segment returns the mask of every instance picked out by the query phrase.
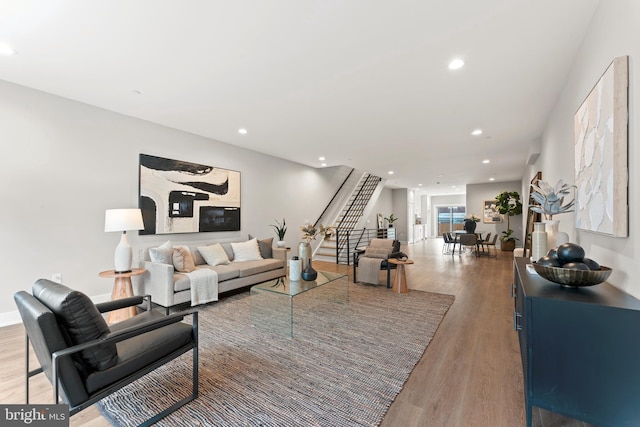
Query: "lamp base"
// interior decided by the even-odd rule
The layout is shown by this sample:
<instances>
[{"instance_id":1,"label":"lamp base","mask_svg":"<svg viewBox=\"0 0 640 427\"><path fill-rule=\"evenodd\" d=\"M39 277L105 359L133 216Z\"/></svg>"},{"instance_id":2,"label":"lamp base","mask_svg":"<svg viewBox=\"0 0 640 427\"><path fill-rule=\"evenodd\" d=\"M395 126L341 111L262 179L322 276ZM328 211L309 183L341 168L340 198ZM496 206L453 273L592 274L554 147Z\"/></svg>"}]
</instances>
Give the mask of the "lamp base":
<instances>
[{"instance_id":1,"label":"lamp base","mask_svg":"<svg viewBox=\"0 0 640 427\"><path fill-rule=\"evenodd\" d=\"M132 258L132 249L129 243L126 232L121 235L121 239L119 243L116 248L114 258L114 270L118 273L131 272Z\"/></svg>"}]
</instances>

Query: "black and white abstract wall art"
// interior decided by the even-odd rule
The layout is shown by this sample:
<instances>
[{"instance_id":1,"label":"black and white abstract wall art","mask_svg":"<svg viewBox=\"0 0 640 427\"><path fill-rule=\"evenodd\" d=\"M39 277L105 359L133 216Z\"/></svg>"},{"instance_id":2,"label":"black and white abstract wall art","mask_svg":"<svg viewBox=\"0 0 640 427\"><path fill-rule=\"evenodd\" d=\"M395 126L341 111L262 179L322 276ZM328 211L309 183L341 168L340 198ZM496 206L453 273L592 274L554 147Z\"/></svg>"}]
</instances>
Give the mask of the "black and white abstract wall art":
<instances>
[{"instance_id":1,"label":"black and white abstract wall art","mask_svg":"<svg viewBox=\"0 0 640 427\"><path fill-rule=\"evenodd\" d=\"M240 231L240 172L199 164L153 156L140 153L139 170L139 206L142 210L145 228L139 234L164 234L202 232Z\"/></svg>"}]
</instances>

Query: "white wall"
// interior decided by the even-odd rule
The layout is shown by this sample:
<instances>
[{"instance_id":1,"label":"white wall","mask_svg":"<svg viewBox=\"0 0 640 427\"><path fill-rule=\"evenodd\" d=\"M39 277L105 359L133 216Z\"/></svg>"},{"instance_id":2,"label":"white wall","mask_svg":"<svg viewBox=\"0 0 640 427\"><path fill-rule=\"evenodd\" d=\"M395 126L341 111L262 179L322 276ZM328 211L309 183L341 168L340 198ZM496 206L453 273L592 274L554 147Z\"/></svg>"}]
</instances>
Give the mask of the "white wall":
<instances>
[{"instance_id":1,"label":"white wall","mask_svg":"<svg viewBox=\"0 0 640 427\"><path fill-rule=\"evenodd\" d=\"M571 240L584 246L588 256L613 269L609 282L640 298L640 283L637 279L640 268L640 241L637 225L640 219L637 185L639 181L640 152L637 148L640 143L635 129L639 117L635 107L640 104L640 70L636 65L640 52L640 39L637 32L640 27L640 0L601 0L590 25L582 45L576 56L556 105L552 111L542 139L542 153L535 166L528 169L528 180L538 170L542 171L542 179L553 184L559 179L574 183L574 139L573 124L574 114L612 60L618 56L629 55L629 238L617 238L576 230L574 226L574 213L558 215L553 217L560 220L560 230L569 233Z\"/></svg>"},{"instance_id":2,"label":"white wall","mask_svg":"<svg viewBox=\"0 0 640 427\"><path fill-rule=\"evenodd\" d=\"M27 88L0 81L0 132L3 166L0 170L3 208L0 212L0 230L3 285L0 289L0 324L16 312L12 295L19 290L30 290L33 282L39 278L50 278L53 273L62 273L63 283L93 296L109 293L113 284L111 280L97 277L100 271L112 269L114 249L119 240L119 233L104 233L104 213L107 208L138 207L138 154L144 153L241 171L241 232L231 232L146 236L130 235L136 263L139 249L168 239L181 241L246 239L248 233L261 237L276 237L269 224L285 217L290 228L285 239L292 245L300 241L299 227L305 219L316 221L343 178L332 169L316 169L154 124Z\"/></svg>"}]
</instances>

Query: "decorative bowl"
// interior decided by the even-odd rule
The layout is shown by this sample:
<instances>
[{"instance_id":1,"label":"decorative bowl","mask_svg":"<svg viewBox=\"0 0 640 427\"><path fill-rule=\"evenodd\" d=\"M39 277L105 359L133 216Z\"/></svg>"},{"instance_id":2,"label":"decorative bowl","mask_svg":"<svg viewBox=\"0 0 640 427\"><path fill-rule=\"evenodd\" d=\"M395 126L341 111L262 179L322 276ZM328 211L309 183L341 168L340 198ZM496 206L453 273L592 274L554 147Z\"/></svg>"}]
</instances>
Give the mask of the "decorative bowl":
<instances>
[{"instance_id":1,"label":"decorative bowl","mask_svg":"<svg viewBox=\"0 0 640 427\"><path fill-rule=\"evenodd\" d=\"M537 273L542 277L550 281L566 286L580 287L597 285L607 280L612 272L611 268L602 265L600 270L575 270L556 267L543 266L536 263L532 264Z\"/></svg>"}]
</instances>

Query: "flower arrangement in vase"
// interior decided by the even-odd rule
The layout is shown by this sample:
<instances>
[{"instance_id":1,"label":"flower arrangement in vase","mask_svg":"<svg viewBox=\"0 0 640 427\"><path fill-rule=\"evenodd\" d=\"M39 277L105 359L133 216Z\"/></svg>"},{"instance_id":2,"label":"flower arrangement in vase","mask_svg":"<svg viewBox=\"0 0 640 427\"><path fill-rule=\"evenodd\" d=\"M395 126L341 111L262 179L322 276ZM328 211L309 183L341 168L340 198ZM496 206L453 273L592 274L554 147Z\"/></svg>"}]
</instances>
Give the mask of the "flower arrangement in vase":
<instances>
[{"instance_id":1,"label":"flower arrangement in vase","mask_svg":"<svg viewBox=\"0 0 640 427\"><path fill-rule=\"evenodd\" d=\"M575 202L573 197L565 203L565 198L571 194L571 189L575 188L575 185L570 185L559 180L554 187L544 181L540 180L535 184L530 185L534 191L529 195L538 204L528 206L532 211L543 214L546 221L547 245L547 249L551 249L556 247L560 244L568 242L569 239L566 233L558 231L558 220L554 220L553 216L558 214L572 212Z\"/></svg>"},{"instance_id":2,"label":"flower arrangement in vase","mask_svg":"<svg viewBox=\"0 0 640 427\"><path fill-rule=\"evenodd\" d=\"M317 272L312 268L311 257L311 250L310 241L315 240L318 236L322 236L323 238L329 238L335 234L335 227L331 226L325 226L321 224L317 226L311 224L307 224L299 228L302 230L302 239L305 241L300 243L299 248L299 256L302 261L302 279L308 281L315 280L317 276Z\"/></svg>"},{"instance_id":3,"label":"flower arrangement in vase","mask_svg":"<svg viewBox=\"0 0 640 427\"><path fill-rule=\"evenodd\" d=\"M471 217L467 218L464 219L464 228L467 233L474 233L478 222L480 221L480 218L478 217L474 214L472 214Z\"/></svg>"}]
</instances>

